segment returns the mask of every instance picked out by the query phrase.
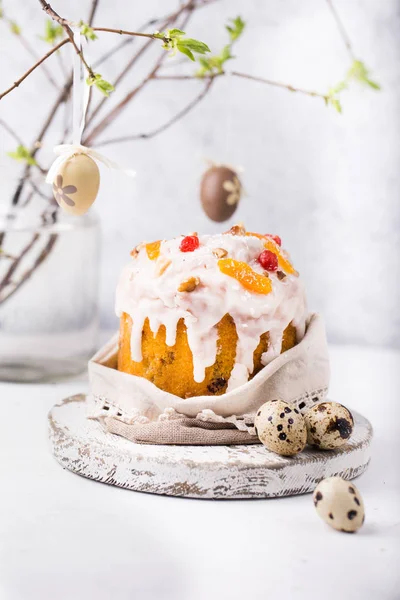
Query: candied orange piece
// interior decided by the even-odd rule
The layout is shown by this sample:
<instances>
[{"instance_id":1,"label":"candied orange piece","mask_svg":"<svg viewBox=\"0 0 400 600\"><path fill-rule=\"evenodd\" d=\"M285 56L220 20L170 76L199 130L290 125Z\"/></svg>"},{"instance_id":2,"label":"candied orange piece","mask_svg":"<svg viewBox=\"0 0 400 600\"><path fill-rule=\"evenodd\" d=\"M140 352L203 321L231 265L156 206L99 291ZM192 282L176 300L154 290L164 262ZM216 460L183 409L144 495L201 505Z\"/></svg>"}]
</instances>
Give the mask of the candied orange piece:
<instances>
[{"instance_id":1,"label":"candied orange piece","mask_svg":"<svg viewBox=\"0 0 400 600\"><path fill-rule=\"evenodd\" d=\"M252 232L246 232L245 234L246 236L250 236L258 238L264 241L265 237L264 235L258 233Z\"/></svg>"},{"instance_id":2,"label":"candied orange piece","mask_svg":"<svg viewBox=\"0 0 400 600\"><path fill-rule=\"evenodd\" d=\"M298 275L297 271L295 270L293 266L290 262L284 255L282 250L279 245L267 236L252 232L247 232L246 235L256 237L263 241L264 247L275 254L278 259L278 264L281 270L282 270L288 274Z\"/></svg>"},{"instance_id":3,"label":"candied orange piece","mask_svg":"<svg viewBox=\"0 0 400 600\"><path fill-rule=\"evenodd\" d=\"M249 291L260 294L269 294L272 290L272 286L271 281L268 276L262 275L253 270L247 263L227 258L218 260L218 265L221 272L236 279L243 287Z\"/></svg>"},{"instance_id":4,"label":"candied orange piece","mask_svg":"<svg viewBox=\"0 0 400 600\"><path fill-rule=\"evenodd\" d=\"M155 242L149 243L145 246L148 257L151 260L155 260L159 257L161 241L157 241Z\"/></svg>"}]
</instances>

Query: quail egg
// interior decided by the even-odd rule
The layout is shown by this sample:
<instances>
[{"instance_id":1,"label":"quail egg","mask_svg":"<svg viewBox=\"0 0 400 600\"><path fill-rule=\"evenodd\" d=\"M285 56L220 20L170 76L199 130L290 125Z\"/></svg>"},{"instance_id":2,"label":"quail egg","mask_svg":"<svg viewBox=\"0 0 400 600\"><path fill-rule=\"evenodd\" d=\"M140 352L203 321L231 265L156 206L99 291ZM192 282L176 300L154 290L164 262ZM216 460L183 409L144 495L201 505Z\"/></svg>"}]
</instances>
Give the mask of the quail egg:
<instances>
[{"instance_id":1,"label":"quail egg","mask_svg":"<svg viewBox=\"0 0 400 600\"><path fill-rule=\"evenodd\" d=\"M333 402L322 402L314 406L306 412L305 419L307 430L307 443L324 450L329 450L338 448L346 443L352 434L354 423L352 415L348 409L339 403Z\"/></svg>"},{"instance_id":2,"label":"quail egg","mask_svg":"<svg viewBox=\"0 0 400 600\"><path fill-rule=\"evenodd\" d=\"M313 495L314 504L319 515L326 523L335 529L348 533L354 533L361 527L364 522L365 516L364 504L361 496L358 490L354 484L339 477L331 477L321 481L316 488Z\"/></svg>"},{"instance_id":3,"label":"quail egg","mask_svg":"<svg viewBox=\"0 0 400 600\"><path fill-rule=\"evenodd\" d=\"M299 410L292 405L282 400L270 400L262 405L258 411L255 420L255 431L263 445L268 449L278 454L285 456L291 456L296 454L304 449L306 443L307 433L304 419Z\"/></svg>"}]
</instances>

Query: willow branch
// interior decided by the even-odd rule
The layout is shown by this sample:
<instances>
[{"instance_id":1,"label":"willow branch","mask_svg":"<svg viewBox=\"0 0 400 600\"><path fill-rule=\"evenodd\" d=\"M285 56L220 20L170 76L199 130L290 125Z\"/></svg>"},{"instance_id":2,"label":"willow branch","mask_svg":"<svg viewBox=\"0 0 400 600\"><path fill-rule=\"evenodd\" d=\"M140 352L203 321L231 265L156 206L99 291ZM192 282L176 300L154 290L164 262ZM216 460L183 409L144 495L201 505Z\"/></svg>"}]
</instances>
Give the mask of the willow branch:
<instances>
[{"instance_id":1,"label":"willow branch","mask_svg":"<svg viewBox=\"0 0 400 600\"><path fill-rule=\"evenodd\" d=\"M0 94L0 100L5 96L18 87L29 75L55 52L59 50L61 47L70 42L69 38L65 38L55 46L48 52L29 69L17 80L10 87Z\"/></svg>"},{"instance_id":2,"label":"willow branch","mask_svg":"<svg viewBox=\"0 0 400 600\"><path fill-rule=\"evenodd\" d=\"M350 39L345 28L343 23L339 16L339 15L332 1L333 0L326 0L329 8L336 22L337 27L339 32L346 47L352 59L354 60L355 56Z\"/></svg>"},{"instance_id":3,"label":"willow branch","mask_svg":"<svg viewBox=\"0 0 400 600\"><path fill-rule=\"evenodd\" d=\"M187 115L195 106L199 104L209 91L214 81L214 78L208 78L204 89L182 109L170 119L162 125L146 133L127 136L106 140L95 145L101 146L140 139L149 139L163 132Z\"/></svg>"}]
</instances>

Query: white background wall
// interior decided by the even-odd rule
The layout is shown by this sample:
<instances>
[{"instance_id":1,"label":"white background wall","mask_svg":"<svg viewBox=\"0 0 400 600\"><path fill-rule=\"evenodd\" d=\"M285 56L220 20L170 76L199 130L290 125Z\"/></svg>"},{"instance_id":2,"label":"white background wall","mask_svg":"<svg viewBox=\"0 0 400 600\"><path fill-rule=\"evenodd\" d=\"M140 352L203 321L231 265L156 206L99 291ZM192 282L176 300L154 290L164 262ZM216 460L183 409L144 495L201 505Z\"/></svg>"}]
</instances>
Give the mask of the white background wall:
<instances>
[{"instance_id":1,"label":"white background wall","mask_svg":"<svg viewBox=\"0 0 400 600\"><path fill-rule=\"evenodd\" d=\"M354 87L343 96L344 112L341 116L324 106L322 101L234 78L221 78L196 110L164 134L151 140L104 147L104 151L113 159L138 170L135 182L103 170L102 188L95 208L102 219L103 237L101 292L100 299L103 325L114 326L113 297L117 276L133 245L143 239L151 240L195 230L206 232L225 230L229 224L216 225L207 220L199 205L199 180L208 159L244 167L243 181L247 194L232 221L243 220L248 229L280 233L307 285L310 306L324 312L331 341L383 344L400 347L400 289L398 278L400 271L400 182L399 159L400 47L399 43L400 9L399 0L336 0L336 6L348 30L357 56L364 60L383 87L379 93ZM230 64L234 69L320 91L341 80L351 61L324 0L221 0L197 13L187 28L190 35L206 41L215 52L226 42L223 25L228 18L241 14L249 26L235 49L236 61ZM153 82L118 119L105 137L145 132L164 122L200 90L201 82ZM29 145L34 138L54 94L42 73L36 73L0 103L0 118L6 118ZM148 18L171 11L176 4L171 0L128 1L124 0L102 1L96 19L96 25L134 29ZM5 88L32 63L15 38L0 24L1 88ZM3 6L8 16L16 20L40 53L47 49L36 37L43 28L43 15L38 3L6 0ZM89 3L78 0L54 0L54 8L70 19L86 18ZM151 53L114 94L113 104L138 82L150 63ZM110 60L101 72L110 81L134 46ZM93 58L116 41L106 34L88 50ZM1 131L1 150L13 149L14 142ZM48 141L48 158L61 128L60 121ZM50 63L58 77L56 60ZM181 67L190 73L192 64Z\"/></svg>"}]
</instances>

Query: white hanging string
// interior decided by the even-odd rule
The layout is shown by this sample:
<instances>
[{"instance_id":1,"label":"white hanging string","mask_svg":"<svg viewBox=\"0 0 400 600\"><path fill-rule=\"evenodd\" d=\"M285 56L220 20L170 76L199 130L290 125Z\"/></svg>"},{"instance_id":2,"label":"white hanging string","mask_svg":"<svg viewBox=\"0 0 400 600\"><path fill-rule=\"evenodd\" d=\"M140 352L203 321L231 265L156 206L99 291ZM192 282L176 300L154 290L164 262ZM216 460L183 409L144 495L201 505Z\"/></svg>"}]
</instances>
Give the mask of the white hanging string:
<instances>
[{"instance_id":1,"label":"white hanging string","mask_svg":"<svg viewBox=\"0 0 400 600\"><path fill-rule=\"evenodd\" d=\"M109 168L120 171L129 176L135 176L135 171L131 169L125 169L99 152L80 144L85 124L86 111L88 106L90 89L85 80L85 74L81 59L77 52L73 48L73 73L72 124L73 128L72 135L72 144L62 144L54 147L54 153L58 156L52 164L46 176L46 182L52 184L62 164L75 154L85 154L102 163ZM73 31L75 44L79 50L82 50L82 36L78 27L72 27Z\"/></svg>"},{"instance_id":2,"label":"white hanging string","mask_svg":"<svg viewBox=\"0 0 400 600\"><path fill-rule=\"evenodd\" d=\"M80 145L85 122L86 113L88 105L90 89L89 88L85 81L82 62L78 54L75 50L73 53L73 120L73 145ZM82 37L79 28L73 28L74 40L77 48L82 52Z\"/></svg>"}]
</instances>

